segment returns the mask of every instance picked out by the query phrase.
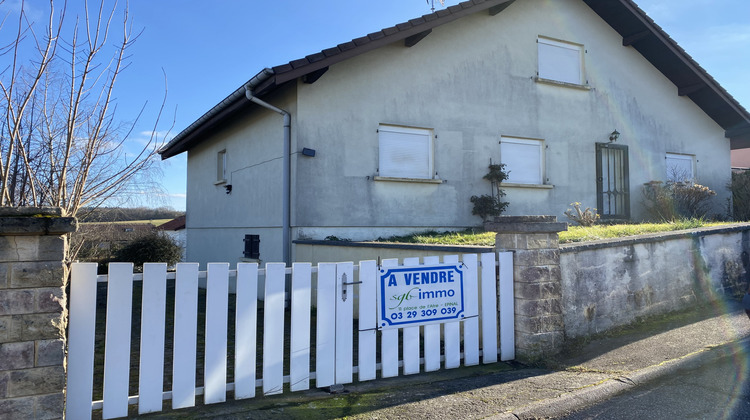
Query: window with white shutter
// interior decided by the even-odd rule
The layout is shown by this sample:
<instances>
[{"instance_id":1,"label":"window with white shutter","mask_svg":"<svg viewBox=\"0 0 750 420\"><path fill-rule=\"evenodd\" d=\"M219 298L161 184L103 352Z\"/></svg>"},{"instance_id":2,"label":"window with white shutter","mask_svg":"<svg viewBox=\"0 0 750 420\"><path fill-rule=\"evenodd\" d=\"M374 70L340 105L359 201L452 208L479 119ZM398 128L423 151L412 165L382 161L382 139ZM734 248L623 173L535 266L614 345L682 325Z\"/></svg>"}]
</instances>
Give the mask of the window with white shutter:
<instances>
[{"instance_id":1,"label":"window with white shutter","mask_svg":"<svg viewBox=\"0 0 750 420\"><path fill-rule=\"evenodd\" d=\"M501 163L506 164L506 170L509 174L506 183L529 184L533 184L538 185L543 184L544 174L543 141L539 140L508 137L501 137L500 150Z\"/></svg>"},{"instance_id":2,"label":"window with white shutter","mask_svg":"<svg viewBox=\"0 0 750 420\"><path fill-rule=\"evenodd\" d=\"M666 153L666 177L667 181L676 182L695 182L695 156L691 155L671 153Z\"/></svg>"},{"instance_id":3,"label":"window with white shutter","mask_svg":"<svg viewBox=\"0 0 750 420\"><path fill-rule=\"evenodd\" d=\"M432 179L434 174L433 167L433 135L431 130L419 128L380 125L378 130L379 136L379 177L392 178Z\"/></svg>"},{"instance_id":4,"label":"window with white shutter","mask_svg":"<svg viewBox=\"0 0 750 420\"><path fill-rule=\"evenodd\" d=\"M538 37L538 78L543 79L573 84L580 85L585 84L583 65L583 54L584 50L582 45L558 41L546 38Z\"/></svg>"}]
</instances>

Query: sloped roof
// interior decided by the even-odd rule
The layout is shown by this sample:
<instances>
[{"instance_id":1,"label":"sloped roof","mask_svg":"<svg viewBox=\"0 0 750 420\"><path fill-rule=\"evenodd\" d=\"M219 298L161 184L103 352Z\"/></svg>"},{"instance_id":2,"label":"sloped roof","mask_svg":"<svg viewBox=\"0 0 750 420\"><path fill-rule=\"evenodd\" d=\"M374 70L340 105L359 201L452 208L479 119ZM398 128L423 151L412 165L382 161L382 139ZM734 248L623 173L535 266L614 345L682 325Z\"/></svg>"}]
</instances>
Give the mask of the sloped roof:
<instances>
[{"instance_id":1,"label":"sloped roof","mask_svg":"<svg viewBox=\"0 0 750 420\"><path fill-rule=\"evenodd\" d=\"M169 221L158 226L156 230L169 231L175 231L187 228L186 227L186 215L181 215L176 218Z\"/></svg>"},{"instance_id":2,"label":"sloped roof","mask_svg":"<svg viewBox=\"0 0 750 420\"><path fill-rule=\"evenodd\" d=\"M582 0L623 37L623 45L633 47L676 85L681 96L687 96L726 131L726 137L730 138L732 149L750 147L750 114L641 9L631 0ZM411 47L427 36L434 28L471 14L486 11L491 15L497 14L517 0L470 0L384 29L291 62L262 70L251 79L255 96L262 97L299 78L308 83L314 83L331 65L395 42L404 41L405 47ZM245 83L231 94L172 139L160 152L163 159L182 153L201 141L219 123L252 106L245 96Z\"/></svg>"}]
</instances>

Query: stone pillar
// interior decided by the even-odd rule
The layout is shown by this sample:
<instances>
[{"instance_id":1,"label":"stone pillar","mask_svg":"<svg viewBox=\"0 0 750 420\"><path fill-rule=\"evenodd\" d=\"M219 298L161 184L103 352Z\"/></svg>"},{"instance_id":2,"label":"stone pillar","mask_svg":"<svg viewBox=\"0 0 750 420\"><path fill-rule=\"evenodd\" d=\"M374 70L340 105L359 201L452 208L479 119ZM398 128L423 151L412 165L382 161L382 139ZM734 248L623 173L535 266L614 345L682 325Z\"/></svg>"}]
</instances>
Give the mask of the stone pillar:
<instances>
[{"instance_id":1,"label":"stone pillar","mask_svg":"<svg viewBox=\"0 0 750 420\"><path fill-rule=\"evenodd\" d=\"M561 279L558 232L567 230L567 223L557 222L556 216L499 216L485 223L485 230L497 232L495 248L499 251L514 251L515 335L516 354L519 359L532 361L560 351L564 340L564 323L562 313L561 290Z\"/></svg>"},{"instance_id":2,"label":"stone pillar","mask_svg":"<svg viewBox=\"0 0 750 420\"><path fill-rule=\"evenodd\" d=\"M65 378L64 360L65 310L66 306L64 284L67 277L67 269L64 262L67 245L65 234L76 230L75 218L60 217L60 210L52 208L18 208L0 207L0 419L55 419L63 417Z\"/></svg>"}]
</instances>

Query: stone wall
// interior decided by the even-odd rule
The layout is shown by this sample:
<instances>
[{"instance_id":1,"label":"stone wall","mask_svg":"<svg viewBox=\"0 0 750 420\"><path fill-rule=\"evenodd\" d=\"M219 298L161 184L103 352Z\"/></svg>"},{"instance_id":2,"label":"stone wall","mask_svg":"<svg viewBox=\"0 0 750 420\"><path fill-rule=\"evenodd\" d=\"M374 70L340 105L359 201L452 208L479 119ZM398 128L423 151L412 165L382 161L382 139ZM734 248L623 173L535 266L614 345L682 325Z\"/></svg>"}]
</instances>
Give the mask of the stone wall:
<instances>
[{"instance_id":1,"label":"stone wall","mask_svg":"<svg viewBox=\"0 0 750 420\"><path fill-rule=\"evenodd\" d=\"M516 353L519 359L533 360L558 352L565 340L561 298L561 276L558 232L567 230L567 224L558 222L555 216L500 216L485 224L486 230L498 232L496 236L496 247L498 251L514 251L514 291L515 337Z\"/></svg>"},{"instance_id":2,"label":"stone wall","mask_svg":"<svg viewBox=\"0 0 750 420\"><path fill-rule=\"evenodd\" d=\"M67 244L65 234L76 230L75 218L60 217L60 209L40 208L0 208L0 419L54 419L63 417L65 379L64 360L65 297L64 284L67 274L64 262Z\"/></svg>"},{"instance_id":3,"label":"stone wall","mask_svg":"<svg viewBox=\"0 0 750 420\"><path fill-rule=\"evenodd\" d=\"M573 338L595 334L645 318L683 309L709 301L743 294L748 286L748 266L750 262L750 223L681 231L564 245L560 246L560 265L562 272L562 303L566 338Z\"/></svg>"}]
</instances>

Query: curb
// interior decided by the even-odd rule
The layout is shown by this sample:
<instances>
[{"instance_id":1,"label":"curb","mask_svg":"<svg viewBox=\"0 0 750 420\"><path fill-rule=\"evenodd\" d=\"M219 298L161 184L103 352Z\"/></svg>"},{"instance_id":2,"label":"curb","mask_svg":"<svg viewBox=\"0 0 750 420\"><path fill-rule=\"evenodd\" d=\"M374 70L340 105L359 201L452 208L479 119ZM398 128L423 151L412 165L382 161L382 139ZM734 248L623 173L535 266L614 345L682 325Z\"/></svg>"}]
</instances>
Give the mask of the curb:
<instances>
[{"instance_id":1,"label":"curb","mask_svg":"<svg viewBox=\"0 0 750 420\"><path fill-rule=\"evenodd\" d=\"M737 354L750 345L750 336L739 340L722 343L712 347L708 347L688 355L634 371L626 376L613 377L598 385L592 385L554 398L537 401L526 406L504 413L489 417L488 420L518 420L562 417L608 399L629 390L683 370L692 370L706 364L711 363L726 357L731 357Z\"/></svg>"}]
</instances>

